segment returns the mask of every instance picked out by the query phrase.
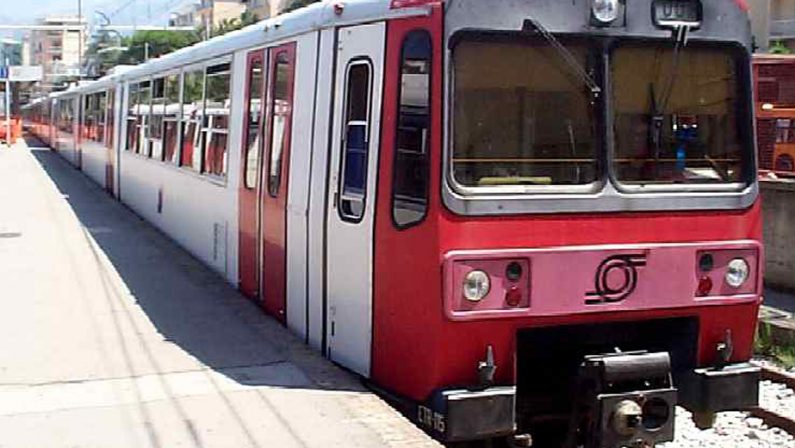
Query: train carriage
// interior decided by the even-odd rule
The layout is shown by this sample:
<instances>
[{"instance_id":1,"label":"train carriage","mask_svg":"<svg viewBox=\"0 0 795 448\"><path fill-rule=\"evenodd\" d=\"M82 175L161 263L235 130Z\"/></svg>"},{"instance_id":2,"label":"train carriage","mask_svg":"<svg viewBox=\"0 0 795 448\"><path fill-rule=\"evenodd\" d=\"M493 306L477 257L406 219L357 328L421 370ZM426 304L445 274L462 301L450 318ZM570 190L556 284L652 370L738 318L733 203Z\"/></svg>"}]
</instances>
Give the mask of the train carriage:
<instances>
[{"instance_id":1,"label":"train carriage","mask_svg":"<svg viewBox=\"0 0 795 448\"><path fill-rule=\"evenodd\" d=\"M35 132L54 135L50 145L97 180L98 166L109 166L104 186L129 207L164 231L330 359L363 377L428 432L448 443L504 438L517 445L604 447L652 444L673 438L673 406L678 403L693 411L700 425L708 425L714 412L755 406L759 371L749 364L757 311L761 301L763 257L754 140L750 66L750 27L743 3L732 0L492 0L352 0L323 2L168 55L125 72L57 94L30 107ZM86 105L78 133L69 131L71 103ZM89 148L102 133L106 150ZM107 104L104 122L95 105Z\"/></svg>"}]
</instances>

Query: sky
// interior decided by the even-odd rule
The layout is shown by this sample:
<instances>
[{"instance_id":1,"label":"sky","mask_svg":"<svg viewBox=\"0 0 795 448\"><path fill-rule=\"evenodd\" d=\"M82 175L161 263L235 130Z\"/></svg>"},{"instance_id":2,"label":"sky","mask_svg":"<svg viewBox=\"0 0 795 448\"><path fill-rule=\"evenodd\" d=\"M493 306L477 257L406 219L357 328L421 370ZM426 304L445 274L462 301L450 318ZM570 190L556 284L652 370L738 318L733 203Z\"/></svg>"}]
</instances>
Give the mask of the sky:
<instances>
[{"instance_id":1,"label":"sky","mask_svg":"<svg viewBox=\"0 0 795 448\"><path fill-rule=\"evenodd\" d=\"M133 25L166 24L170 12L182 4L193 2L195 0L82 0L83 13L90 23L95 22L99 23L98 16L93 12L98 10L109 16L113 24L122 25ZM14 0L0 0L1 3L18 3L23 6L16 8L0 7L0 24L12 23L17 24L35 23L36 19L49 14L77 14L77 0ZM10 35L1 31L0 35Z\"/></svg>"}]
</instances>

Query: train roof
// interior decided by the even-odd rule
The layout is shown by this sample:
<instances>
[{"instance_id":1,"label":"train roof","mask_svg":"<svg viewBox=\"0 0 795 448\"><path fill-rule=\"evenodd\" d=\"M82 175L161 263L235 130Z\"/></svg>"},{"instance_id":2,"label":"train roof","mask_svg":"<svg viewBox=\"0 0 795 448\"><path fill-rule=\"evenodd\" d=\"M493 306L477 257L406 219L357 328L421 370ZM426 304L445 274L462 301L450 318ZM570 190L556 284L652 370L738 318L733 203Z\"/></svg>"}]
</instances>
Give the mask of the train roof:
<instances>
[{"instance_id":1,"label":"train roof","mask_svg":"<svg viewBox=\"0 0 795 448\"><path fill-rule=\"evenodd\" d=\"M425 15L430 14L430 7L418 2L403 2L409 5L405 7L395 7L401 3L393 0L347 0L343 3L324 1L281 15L270 18L236 31L184 48L131 68L121 73L106 76L98 80L82 84L51 96L55 98L66 95L86 93L109 87L115 83L142 78L155 74L164 73L186 66L221 57L242 49L251 48L287 39L291 37L327 28L374 21L385 19ZM343 10L339 14L338 5L342 5Z\"/></svg>"}]
</instances>

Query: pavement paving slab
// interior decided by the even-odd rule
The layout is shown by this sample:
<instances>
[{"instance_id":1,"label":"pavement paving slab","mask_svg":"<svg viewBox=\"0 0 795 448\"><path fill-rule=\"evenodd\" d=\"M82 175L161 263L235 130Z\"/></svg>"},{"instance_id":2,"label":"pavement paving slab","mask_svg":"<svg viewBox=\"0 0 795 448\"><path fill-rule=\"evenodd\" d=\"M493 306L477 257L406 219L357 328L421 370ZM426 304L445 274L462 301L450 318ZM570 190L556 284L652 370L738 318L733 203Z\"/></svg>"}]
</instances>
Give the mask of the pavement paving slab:
<instances>
[{"instance_id":1,"label":"pavement paving slab","mask_svg":"<svg viewBox=\"0 0 795 448\"><path fill-rule=\"evenodd\" d=\"M322 358L180 247L107 194L58 155L34 141L0 149L0 447L34 447L414 447L439 446L396 411L363 387L358 379Z\"/></svg>"}]
</instances>

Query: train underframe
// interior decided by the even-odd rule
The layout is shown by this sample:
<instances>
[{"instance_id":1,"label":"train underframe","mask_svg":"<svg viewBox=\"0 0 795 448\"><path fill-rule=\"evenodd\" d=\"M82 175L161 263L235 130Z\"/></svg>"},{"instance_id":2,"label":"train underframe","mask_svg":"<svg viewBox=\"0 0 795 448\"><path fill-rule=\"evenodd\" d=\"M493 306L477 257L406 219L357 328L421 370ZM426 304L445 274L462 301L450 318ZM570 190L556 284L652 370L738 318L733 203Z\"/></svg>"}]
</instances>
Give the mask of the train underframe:
<instances>
[{"instance_id":1,"label":"train underframe","mask_svg":"<svg viewBox=\"0 0 795 448\"><path fill-rule=\"evenodd\" d=\"M503 440L508 446L609 448L616 447L647 447L674 439L675 406L682 406L692 412L696 425L702 428L711 427L716 412L747 409L757 406L760 369L750 364L731 362L733 346L731 331L714 348L717 361L709 367L698 367L699 321L695 316L651 320L545 327L520 330L516 336L516 385L498 385L493 382L495 366L490 346L478 366L479 385L439 390L425 403L413 406L404 404L403 409L433 436L452 446L487 440Z\"/></svg>"}]
</instances>

